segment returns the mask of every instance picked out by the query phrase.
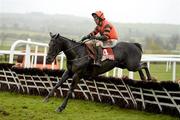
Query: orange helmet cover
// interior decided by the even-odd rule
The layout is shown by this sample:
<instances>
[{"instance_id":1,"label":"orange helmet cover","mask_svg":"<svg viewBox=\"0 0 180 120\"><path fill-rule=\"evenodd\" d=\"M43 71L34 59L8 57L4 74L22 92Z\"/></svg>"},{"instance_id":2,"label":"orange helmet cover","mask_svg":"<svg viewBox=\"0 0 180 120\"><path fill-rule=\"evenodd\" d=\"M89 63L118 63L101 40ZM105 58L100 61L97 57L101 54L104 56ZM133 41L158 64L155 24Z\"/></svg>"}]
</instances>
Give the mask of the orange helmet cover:
<instances>
[{"instance_id":1,"label":"orange helmet cover","mask_svg":"<svg viewBox=\"0 0 180 120\"><path fill-rule=\"evenodd\" d=\"M94 13L92 13L92 16L96 15L98 17L103 20L105 20L104 13L101 11L97 11Z\"/></svg>"}]
</instances>

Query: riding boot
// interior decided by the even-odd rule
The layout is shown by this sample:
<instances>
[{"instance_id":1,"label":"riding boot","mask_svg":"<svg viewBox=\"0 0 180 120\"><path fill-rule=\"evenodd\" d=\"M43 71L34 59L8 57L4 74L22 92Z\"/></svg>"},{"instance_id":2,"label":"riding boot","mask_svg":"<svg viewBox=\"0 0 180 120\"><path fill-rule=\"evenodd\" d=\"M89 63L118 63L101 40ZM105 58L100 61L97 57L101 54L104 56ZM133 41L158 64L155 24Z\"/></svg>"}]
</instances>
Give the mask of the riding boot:
<instances>
[{"instance_id":1,"label":"riding boot","mask_svg":"<svg viewBox=\"0 0 180 120\"><path fill-rule=\"evenodd\" d=\"M100 67L101 67L101 62L102 54L102 50L101 46L96 46L96 50L97 54L96 55L96 59L94 65Z\"/></svg>"}]
</instances>

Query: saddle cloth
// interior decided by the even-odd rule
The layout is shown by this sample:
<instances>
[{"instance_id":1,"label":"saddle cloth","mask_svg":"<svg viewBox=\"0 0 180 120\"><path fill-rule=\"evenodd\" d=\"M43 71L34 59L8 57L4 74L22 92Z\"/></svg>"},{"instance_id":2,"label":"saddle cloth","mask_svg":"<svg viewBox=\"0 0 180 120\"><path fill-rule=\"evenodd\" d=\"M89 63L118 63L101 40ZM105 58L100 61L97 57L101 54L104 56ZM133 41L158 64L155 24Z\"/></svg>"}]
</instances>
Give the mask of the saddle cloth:
<instances>
[{"instance_id":1,"label":"saddle cloth","mask_svg":"<svg viewBox=\"0 0 180 120\"><path fill-rule=\"evenodd\" d=\"M107 41L103 41L103 47L102 45L103 51L102 61L107 59L111 60L114 60L115 58L114 59L114 54L112 48L117 44L117 40L112 40L112 39Z\"/></svg>"},{"instance_id":2,"label":"saddle cloth","mask_svg":"<svg viewBox=\"0 0 180 120\"><path fill-rule=\"evenodd\" d=\"M103 61L107 59L112 60L114 60L114 54L112 48L103 48L103 53L101 61L102 60Z\"/></svg>"}]
</instances>

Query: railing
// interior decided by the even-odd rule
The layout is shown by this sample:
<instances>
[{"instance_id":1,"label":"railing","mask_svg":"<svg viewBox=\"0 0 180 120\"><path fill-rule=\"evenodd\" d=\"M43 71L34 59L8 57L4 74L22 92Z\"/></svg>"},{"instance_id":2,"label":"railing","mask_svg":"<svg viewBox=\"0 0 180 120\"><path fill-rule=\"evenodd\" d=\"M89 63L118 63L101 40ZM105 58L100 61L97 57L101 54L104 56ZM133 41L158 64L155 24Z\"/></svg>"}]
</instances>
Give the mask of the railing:
<instances>
[{"instance_id":1,"label":"railing","mask_svg":"<svg viewBox=\"0 0 180 120\"><path fill-rule=\"evenodd\" d=\"M76 88L72 94L72 98L88 100L117 105L121 107L130 109L131 108L152 112L169 114L175 116L180 116L180 94L179 85L175 83L167 82L155 82L157 83L150 82L146 83L142 81L138 81L125 79L115 78L97 77L91 80L87 80L81 79L78 83ZM35 69L37 70L25 69L27 70L13 68L9 65L0 64L0 90L20 93L27 94L32 94L46 96L52 89L53 85L58 83L61 79L63 71L59 71L58 73L51 75L53 71L41 70ZM72 83L72 78L66 80L62 86L57 89L53 95L55 97L65 97Z\"/></svg>"},{"instance_id":2,"label":"railing","mask_svg":"<svg viewBox=\"0 0 180 120\"><path fill-rule=\"evenodd\" d=\"M17 45L21 44L25 44L26 45L25 54L25 67L29 68L30 66L30 61L31 49L31 45L35 45L35 60L33 61L37 62L38 47L40 47L38 46L44 47L44 55L43 66L44 66L46 62L45 59L46 61L45 57L47 53L47 49L48 45L43 43L33 42L32 43L31 39L27 39L27 41L23 40L19 40L17 41L13 44L12 45L10 51L11 51L9 61L9 63L13 63L14 54L16 54L14 51L17 46Z\"/></svg>"},{"instance_id":3,"label":"railing","mask_svg":"<svg viewBox=\"0 0 180 120\"><path fill-rule=\"evenodd\" d=\"M170 67L171 69L171 63L173 63L172 75L172 79L175 83L176 77L176 63L179 62L180 62L180 55L166 55L156 54L158 55L151 54L147 54L149 55L144 55L142 56L142 60L140 61L144 61L148 63L148 68L150 68L150 63L153 62L166 62L166 73Z\"/></svg>"},{"instance_id":4,"label":"railing","mask_svg":"<svg viewBox=\"0 0 180 120\"><path fill-rule=\"evenodd\" d=\"M6 54L10 55L9 59L9 63L13 63L14 57L14 55L25 55L25 68L35 67L37 62L37 56L43 56L43 66L45 66L46 61L45 57L46 59L48 44L35 42L32 42L31 39L27 39L27 41L25 40L19 40L13 43L11 47L10 51L8 51L0 50L0 54ZM172 70L172 79L175 83L176 77L176 63L179 62L180 62L180 55L165 55L157 54L159 55L149 54L144 54L142 57L142 61L143 61L148 63L148 67L150 67L151 62L166 62L166 71L168 71L171 67L171 63L173 63ZM123 73L123 70L119 68L114 68L113 71L113 75L111 76L118 77L122 77ZM63 67L65 55L63 53L59 55L56 57L60 58L60 69L61 69L65 68ZM26 45L25 52L22 52L22 50L19 51L15 48L20 44L24 44ZM133 72L130 71L129 74L129 78L133 79L134 75ZM38 48L41 47L44 49L43 53L38 53ZM34 52L32 54L31 50L34 48L35 48ZM109 76L109 72L108 73L107 71L106 76ZM32 59L31 58L30 60L31 56L33 56Z\"/></svg>"}]
</instances>

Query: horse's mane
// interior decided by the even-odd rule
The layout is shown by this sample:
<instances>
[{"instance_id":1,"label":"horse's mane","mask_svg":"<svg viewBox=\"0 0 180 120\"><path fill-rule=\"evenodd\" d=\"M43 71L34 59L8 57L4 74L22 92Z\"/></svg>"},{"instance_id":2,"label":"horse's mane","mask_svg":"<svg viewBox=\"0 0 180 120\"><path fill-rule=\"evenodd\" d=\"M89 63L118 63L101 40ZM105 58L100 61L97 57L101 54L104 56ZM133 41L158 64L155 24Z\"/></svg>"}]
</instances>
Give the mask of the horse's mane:
<instances>
[{"instance_id":1,"label":"horse's mane","mask_svg":"<svg viewBox=\"0 0 180 120\"><path fill-rule=\"evenodd\" d=\"M76 41L77 40L71 39L70 39L66 37L59 35L59 37L63 38L63 39L71 41L75 43L80 43Z\"/></svg>"}]
</instances>

